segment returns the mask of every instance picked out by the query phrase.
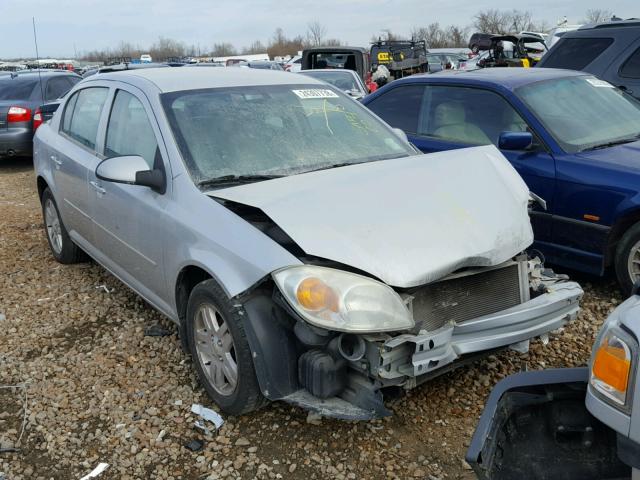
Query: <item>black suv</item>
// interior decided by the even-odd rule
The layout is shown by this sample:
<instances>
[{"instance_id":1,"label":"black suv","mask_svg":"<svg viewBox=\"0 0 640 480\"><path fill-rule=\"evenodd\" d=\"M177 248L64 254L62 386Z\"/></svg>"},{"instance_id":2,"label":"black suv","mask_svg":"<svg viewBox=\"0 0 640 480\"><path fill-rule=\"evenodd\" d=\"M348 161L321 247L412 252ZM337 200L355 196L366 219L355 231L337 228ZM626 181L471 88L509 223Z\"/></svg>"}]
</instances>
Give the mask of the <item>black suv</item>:
<instances>
[{"instance_id":1,"label":"black suv","mask_svg":"<svg viewBox=\"0 0 640 480\"><path fill-rule=\"evenodd\" d=\"M591 73L608 82L625 90L640 99L640 20L628 20L589 25L582 27L578 30L565 33L537 65L537 67L560 68L585 71Z\"/></svg>"},{"instance_id":2,"label":"black suv","mask_svg":"<svg viewBox=\"0 0 640 480\"><path fill-rule=\"evenodd\" d=\"M491 45L491 40L494 34L488 33L482 33L478 32L473 34L470 39L468 45L471 50L475 55L481 51L488 50Z\"/></svg>"}]
</instances>

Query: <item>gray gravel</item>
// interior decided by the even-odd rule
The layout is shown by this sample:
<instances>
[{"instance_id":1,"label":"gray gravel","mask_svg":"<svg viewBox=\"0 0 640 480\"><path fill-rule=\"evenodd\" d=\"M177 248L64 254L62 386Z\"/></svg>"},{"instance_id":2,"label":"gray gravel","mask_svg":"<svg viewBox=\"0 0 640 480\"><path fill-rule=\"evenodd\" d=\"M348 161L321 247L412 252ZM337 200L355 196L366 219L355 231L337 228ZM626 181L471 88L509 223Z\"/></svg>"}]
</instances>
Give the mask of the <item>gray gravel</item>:
<instances>
[{"instance_id":1,"label":"gray gravel","mask_svg":"<svg viewBox=\"0 0 640 480\"><path fill-rule=\"evenodd\" d=\"M612 281L580 277L586 292L579 319L557 335L546 346L536 340L527 355L507 351L437 379L389 403L395 416L377 422L359 423L317 419L298 409L278 402L244 418L227 417L220 431L207 437L193 427L192 402L217 410L197 382L189 359L181 350L175 327L95 263L61 267L48 253L30 160L9 160L0 165L0 385L28 384L27 426L17 453L0 453L0 476L10 480L79 479L103 461L111 465L99 479L177 479L266 478L316 479L395 478L462 479L473 478L462 458L491 387L501 378L525 368L536 369L582 365L587 361L594 336L607 314L622 300ZM0 390L0 447L16 445L23 414L20 390ZM170 336L145 337L144 330L156 324L170 331ZM203 443L203 449L192 451L184 446L195 439Z\"/></svg>"}]
</instances>

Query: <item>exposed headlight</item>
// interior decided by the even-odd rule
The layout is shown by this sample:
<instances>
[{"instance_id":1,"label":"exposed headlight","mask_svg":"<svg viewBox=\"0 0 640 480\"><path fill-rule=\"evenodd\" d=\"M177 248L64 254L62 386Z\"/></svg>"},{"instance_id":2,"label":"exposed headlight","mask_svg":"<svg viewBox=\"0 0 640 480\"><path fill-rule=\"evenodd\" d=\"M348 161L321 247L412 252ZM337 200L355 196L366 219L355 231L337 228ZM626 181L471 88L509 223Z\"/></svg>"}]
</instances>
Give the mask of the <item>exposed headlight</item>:
<instances>
[{"instance_id":1,"label":"exposed headlight","mask_svg":"<svg viewBox=\"0 0 640 480\"><path fill-rule=\"evenodd\" d=\"M286 268L273 273L273 278L289 304L307 321L316 326L331 330L358 333L406 330L414 326L413 318L400 296L389 286L366 277L330 268L306 265Z\"/></svg>"},{"instance_id":2,"label":"exposed headlight","mask_svg":"<svg viewBox=\"0 0 640 480\"><path fill-rule=\"evenodd\" d=\"M637 356L638 346L632 336L616 326L612 326L601 333L597 340L592 353L590 379L591 386L611 404L622 410L626 410L630 407L629 388L630 381L634 367L634 360Z\"/></svg>"}]
</instances>

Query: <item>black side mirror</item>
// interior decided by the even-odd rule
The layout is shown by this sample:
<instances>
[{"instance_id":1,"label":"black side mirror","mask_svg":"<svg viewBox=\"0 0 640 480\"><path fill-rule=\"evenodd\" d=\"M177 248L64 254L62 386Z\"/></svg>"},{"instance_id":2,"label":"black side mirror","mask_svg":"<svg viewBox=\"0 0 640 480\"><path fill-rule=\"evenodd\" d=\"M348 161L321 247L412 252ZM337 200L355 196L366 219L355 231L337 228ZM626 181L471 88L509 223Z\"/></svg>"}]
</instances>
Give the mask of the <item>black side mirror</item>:
<instances>
[{"instance_id":1,"label":"black side mirror","mask_svg":"<svg viewBox=\"0 0 640 480\"><path fill-rule=\"evenodd\" d=\"M151 170L147 170L141 171L136 172L135 177L135 184L148 187L157 192L161 194L164 194L166 190L166 181L164 171L159 169L155 169Z\"/></svg>"}]
</instances>

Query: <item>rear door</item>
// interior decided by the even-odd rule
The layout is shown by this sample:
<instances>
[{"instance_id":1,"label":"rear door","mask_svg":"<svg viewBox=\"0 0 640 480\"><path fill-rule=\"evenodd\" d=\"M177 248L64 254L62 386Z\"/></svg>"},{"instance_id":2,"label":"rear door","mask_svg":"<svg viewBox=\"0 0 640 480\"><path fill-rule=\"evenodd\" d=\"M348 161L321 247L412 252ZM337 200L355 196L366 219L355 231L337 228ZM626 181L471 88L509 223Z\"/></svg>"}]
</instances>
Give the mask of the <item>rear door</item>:
<instances>
[{"instance_id":1,"label":"rear door","mask_svg":"<svg viewBox=\"0 0 640 480\"><path fill-rule=\"evenodd\" d=\"M94 171L100 160L96 152L96 146L99 140L99 125L103 121L104 109L109 93L109 88L105 86L93 86L76 91L66 103L60 124L59 137L50 154L54 179L56 200L65 224L72 239L83 248L89 250L93 250L93 229L88 194L88 173Z\"/></svg>"}]
</instances>

